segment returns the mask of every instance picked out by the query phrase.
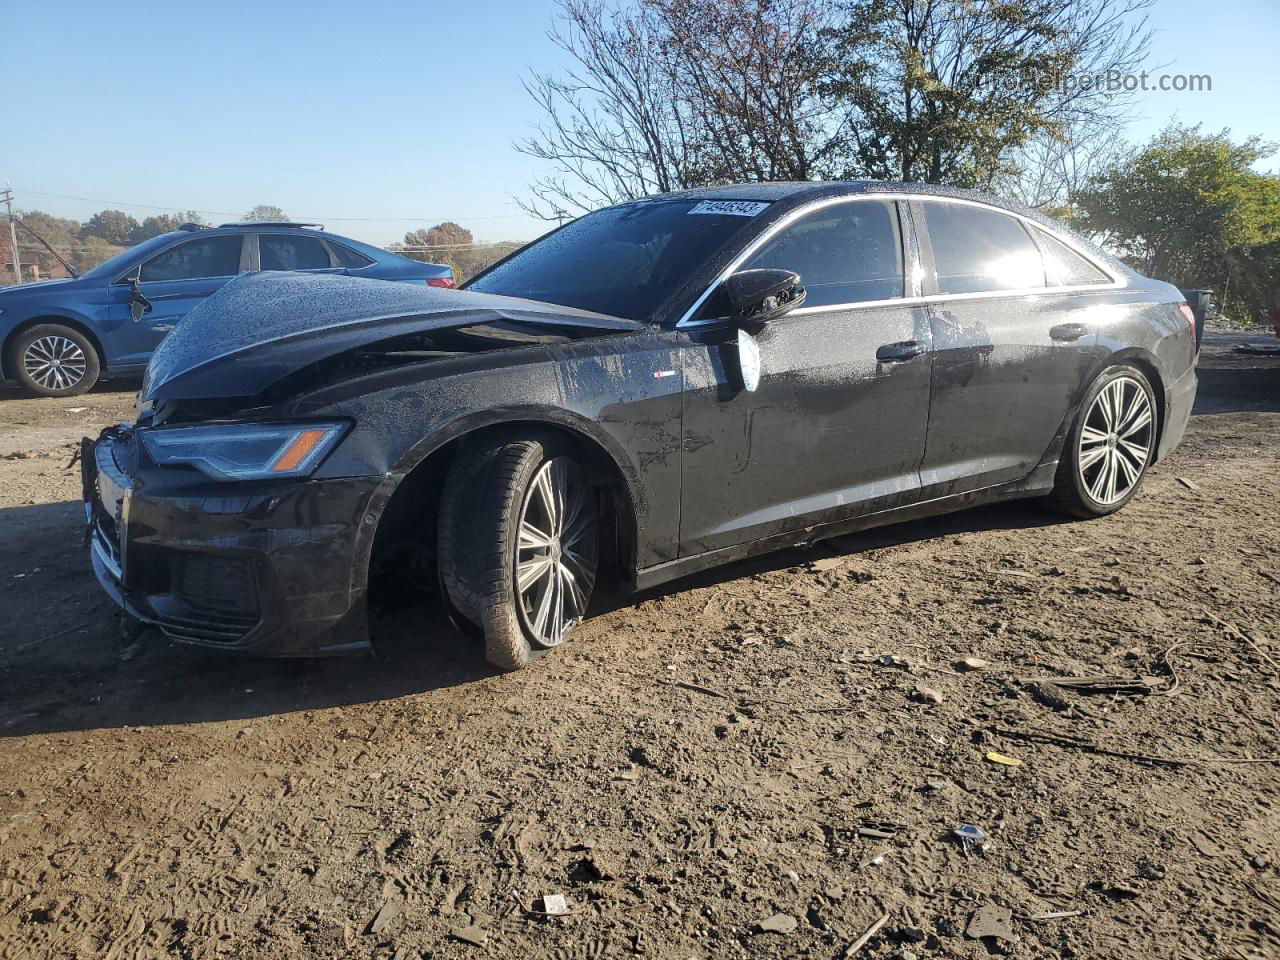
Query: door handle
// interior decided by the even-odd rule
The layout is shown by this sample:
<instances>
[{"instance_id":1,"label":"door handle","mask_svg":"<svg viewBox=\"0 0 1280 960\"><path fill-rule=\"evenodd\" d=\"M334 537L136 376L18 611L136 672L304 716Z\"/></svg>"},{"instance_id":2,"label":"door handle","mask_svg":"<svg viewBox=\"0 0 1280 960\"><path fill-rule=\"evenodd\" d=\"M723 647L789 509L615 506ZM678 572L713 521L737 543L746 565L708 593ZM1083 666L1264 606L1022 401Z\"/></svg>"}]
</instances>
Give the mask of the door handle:
<instances>
[{"instance_id":1,"label":"door handle","mask_svg":"<svg viewBox=\"0 0 1280 960\"><path fill-rule=\"evenodd\" d=\"M877 361L883 363L895 363L908 361L924 353L925 345L918 341L904 341L880 346L875 353Z\"/></svg>"},{"instance_id":2,"label":"door handle","mask_svg":"<svg viewBox=\"0 0 1280 960\"><path fill-rule=\"evenodd\" d=\"M1075 322L1056 325L1051 327L1049 332L1051 339L1058 341L1072 342L1084 337L1090 330L1086 324Z\"/></svg>"}]
</instances>

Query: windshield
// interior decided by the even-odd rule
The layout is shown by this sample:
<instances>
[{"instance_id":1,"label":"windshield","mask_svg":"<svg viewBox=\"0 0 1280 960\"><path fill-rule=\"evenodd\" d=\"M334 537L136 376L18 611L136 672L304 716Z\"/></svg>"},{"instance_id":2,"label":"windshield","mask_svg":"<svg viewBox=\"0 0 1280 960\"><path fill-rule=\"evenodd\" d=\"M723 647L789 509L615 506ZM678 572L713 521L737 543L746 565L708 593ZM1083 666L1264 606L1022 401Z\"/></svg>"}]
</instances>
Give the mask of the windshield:
<instances>
[{"instance_id":1,"label":"windshield","mask_svg":"<svg viewBox=\"0 0 1280 960\"><path fill-rule=\"evenodd\" d=\"M159 235L129 248L114 256L82 274L82 278L92 278L105 277L114 280L115 276L140 258L173 242L174 238L173 232Z\"/></svg>"},{"instance_id":2,"label":"windshield","mask_svg":"<svg viewBox=\"0 0 1280 960\"><path fill-rule=\"evenodd\" d=\"M465 287L470 290L532 299L639 321L650 320L666 298L769 205L761 202L739 201L658 200L637 202L590 213L527 247Z\"/></svg>"}]
</instances>

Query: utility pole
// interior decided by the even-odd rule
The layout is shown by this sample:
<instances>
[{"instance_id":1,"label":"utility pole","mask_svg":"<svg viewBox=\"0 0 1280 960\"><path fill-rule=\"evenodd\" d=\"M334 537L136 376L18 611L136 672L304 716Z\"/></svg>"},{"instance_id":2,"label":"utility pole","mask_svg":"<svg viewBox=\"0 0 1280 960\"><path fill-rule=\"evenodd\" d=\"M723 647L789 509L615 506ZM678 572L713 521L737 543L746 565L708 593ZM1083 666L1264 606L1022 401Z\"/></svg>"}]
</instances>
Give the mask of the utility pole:
<instances>
[{"instance_id":1,"label":"utility pole","mask_svg":"<svg viewBox=\"0 0 1280 960\"><path fill-rule=\"evenodd\" d=\"M13 191L7 182L3 192L3 199L7 208L15 282L22 283L21 267L15 220L12 207L13 197Z\"/></svg>"}]
</instances>

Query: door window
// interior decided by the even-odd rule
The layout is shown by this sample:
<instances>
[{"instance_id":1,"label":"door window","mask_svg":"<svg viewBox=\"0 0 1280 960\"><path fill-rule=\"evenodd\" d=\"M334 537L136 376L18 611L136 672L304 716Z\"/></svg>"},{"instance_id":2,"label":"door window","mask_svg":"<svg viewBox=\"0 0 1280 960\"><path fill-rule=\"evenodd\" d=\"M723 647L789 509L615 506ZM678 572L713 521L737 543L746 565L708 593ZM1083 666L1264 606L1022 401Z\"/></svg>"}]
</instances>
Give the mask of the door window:
<instances>
[{"instance_id":1,"label":"door window","mask_svg":"<svg viewBox=\"0 0 1280 960\"><path fill-rule=\"evenodd\" d=\"M1110 283L1111 278L1083 257L1047 233L1037 230L1037 237L1045 256L1046 270L1051 284L1063 286Z\"/></svg>"},{"instance_id":2,"label":"door window","mask_svg":"<svg viewBox=\"0 0 1280 960\"><path fill-rule=\"evenodd\" d=\"M140 275L140 282L184 280L233 276L239 272L242 241L241 235L200 238L183 243L164 251L142 265Z\"/></svg>"},{"instance_id":3,"label":"door window","mask_svg":"<svg viewBox=\"0 0 1280 960\"><path fill-rule=\"evenodd\" d=\"M857 201L833 205L803 217L781 230L743 264L743 269L780 268L798 273L807 292L805 306L820 306L898 298L904 295L902 248L895 206L891 203L880 201Z\"/></svg>"},{"instance_id":4,"label":"door window","mask_svg":"<svg viewBox=\"0 0 1280 960\"><path fill-rule=\"evenodd\" d=\"M264 234L259 236L260 268L265 271L275 271L280 270L291 271L329 268L331 266L327 249L319 239L306 236Z\"/></svg>"},{"instance_id":5,"label":"door window","mask_svg":"<svg viewBox=\"0 0 1280 960\"><path fill-rule=\"evenodd\" d=\"M1020 222L1013 217L982 207L969 204L932 201L922 203L937 276L938 290L940 294L958 294L1045 287L1044 264L1038 249Z\"/></svg>"}]
</instances>

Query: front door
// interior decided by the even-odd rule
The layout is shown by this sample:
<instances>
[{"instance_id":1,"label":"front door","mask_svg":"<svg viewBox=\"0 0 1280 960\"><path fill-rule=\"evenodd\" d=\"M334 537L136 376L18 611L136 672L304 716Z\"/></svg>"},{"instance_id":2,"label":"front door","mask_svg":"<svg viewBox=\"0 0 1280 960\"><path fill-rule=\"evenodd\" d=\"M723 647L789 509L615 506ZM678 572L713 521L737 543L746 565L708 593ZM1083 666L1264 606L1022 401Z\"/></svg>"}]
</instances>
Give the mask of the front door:
<instances>
[{"instance_id":1,"label":"front door","mask_svg":"<svg viewBox=\"0 0 1280 960\"><path fill-rule=\"evenodd\" d=\"M929 407L930 334L927 308L893 303L904 296L904 251L896 204L882 200L853 198L810 212L779 231L741 265L741 269L775 267L798 272L807 291L806 305L757 332L761 371L756 391L744 388L735 338L686 332L681 505L681 555L687 556L789 533L861 513L895 506L917 498Z\"/></svg>"},{"instance_id":2,"label":"front door","mask_svg":"<svg viewBox=\"0 0 1280 960\"><path fill-rule=\"evenodd\" d=\"M238 233L195 238L170 247L141 264L138 275L140 290L152 304L152 310L137 321L132 320L130 309L131 290L126 278L111 286L110 295L114 364L118 366L143 365L163 338L186 314L241 271L244 252L244 235Z\"/></svg>"}]
</instances>

